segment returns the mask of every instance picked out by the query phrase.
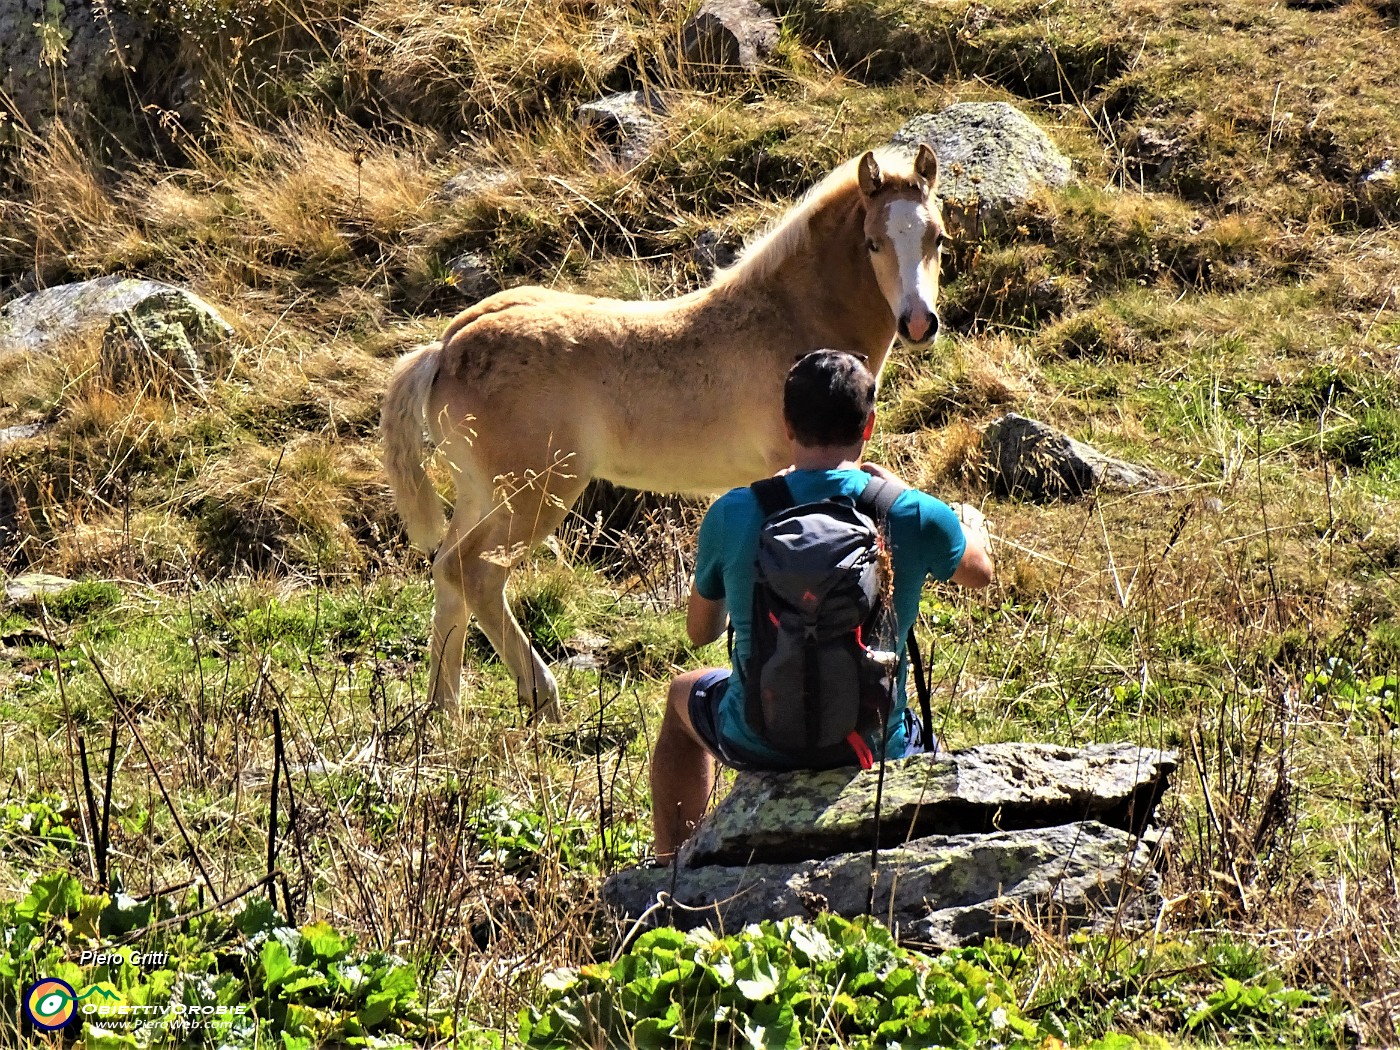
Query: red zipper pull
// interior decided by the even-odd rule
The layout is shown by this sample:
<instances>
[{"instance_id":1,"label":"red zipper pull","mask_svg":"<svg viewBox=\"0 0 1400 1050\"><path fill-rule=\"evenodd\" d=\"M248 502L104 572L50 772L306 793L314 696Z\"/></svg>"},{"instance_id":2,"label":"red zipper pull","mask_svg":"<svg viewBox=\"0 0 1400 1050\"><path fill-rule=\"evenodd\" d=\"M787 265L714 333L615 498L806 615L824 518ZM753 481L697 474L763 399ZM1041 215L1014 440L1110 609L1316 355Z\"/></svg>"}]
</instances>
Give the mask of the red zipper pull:
<instances>
[{"instance_id":1,"label":"red zipper pull","mask_svg":"<svg viewBox=\"0 0 1400 1050\"><path fill-rule=\"evenodd\" d=\"M873 768L874 762L873 754L863 738L857 731L853 730L847 735L846 740L853 750L862 768L866 770Z\"/></svg>"}]
</instances>

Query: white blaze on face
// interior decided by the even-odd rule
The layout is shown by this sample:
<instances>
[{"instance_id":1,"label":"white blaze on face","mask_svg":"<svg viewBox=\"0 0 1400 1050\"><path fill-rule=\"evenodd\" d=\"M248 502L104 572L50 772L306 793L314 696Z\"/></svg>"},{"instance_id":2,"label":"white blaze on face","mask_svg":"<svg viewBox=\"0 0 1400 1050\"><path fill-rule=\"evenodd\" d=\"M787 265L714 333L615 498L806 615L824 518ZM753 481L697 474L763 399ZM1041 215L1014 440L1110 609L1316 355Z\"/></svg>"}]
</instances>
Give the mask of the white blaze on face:
<instances>
[{"instance_id":1,"label":"white blaze on face","mask_svg":"<svg viewBox=\"0 0 1400 1050\"><path fill-rule=\"evenodd\" d=\"M902 293L896 316L908 318L910 336L915 342L922 341L933 326L937 291L930 270L924 259L924 238L931 221L927 206L921 201L902 199L891 202L887 210L886 229L895 253Z\"/></svg>"}]
</instances>

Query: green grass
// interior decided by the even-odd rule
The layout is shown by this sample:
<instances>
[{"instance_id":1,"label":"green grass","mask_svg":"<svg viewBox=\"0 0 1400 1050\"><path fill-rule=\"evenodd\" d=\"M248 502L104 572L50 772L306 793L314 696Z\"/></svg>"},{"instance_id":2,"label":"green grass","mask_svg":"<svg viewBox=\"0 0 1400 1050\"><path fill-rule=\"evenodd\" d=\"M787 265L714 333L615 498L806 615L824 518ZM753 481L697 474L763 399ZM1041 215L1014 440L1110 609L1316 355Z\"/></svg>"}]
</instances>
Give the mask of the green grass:
<instances>
[{"instance_id":1,"label":"green grass","mask_svg":"<svg viewBox=\"0 0 1400 1050\"><path fill-rule=\"evenodd\" d=\"M609 866L631 861L648 843L647 760L668 676L726 658L686 641L682 611L696 509L644 511L617 537L569 522L562 561L540 550L513 576L511 598L525 627L559 668L567 721L560 730L529 726L508 675L477 632L469 634L461 714L436 720L425 709L431 586L394 519L375 448L379 393L396 355L435 336L461 301L445 277L456 254L481 253L508 283L540 282L597 294L662 297L694 288L700 231L742 240L843 159L880 142L910 117L959 100L1012 101L1072 156L1078 181L1028 202L1000 234L952 246L944 270L942 339L924 353L896 352L883 378L878 456L941 495L984 504L997 538L998 580L986 594L930 588L919 630L931 651L939 732L948 742L1132 740L1182 751L1162 818L1174 836L1158 933L1147 940L1040 938L1013 975L1024 1014L1071 1045L1395 1042L1400 953L1386 932L1396 921L1395 677L1400 671L1400 381L1397 377L1400 198L1379 167L1399 149L1395 14L1380 3L1216 7L1145 0L1069 3L784 0L780 51L760 75L706 79L676 68L669 46L694 5L663 0L628 6L501 0L449 9L375 0L357 7L184 3L151 10L199 74L201 121L145 138L129 114L0 143L0 285L136 272L188 284L220 305L237 328L203 398L107 388L95 338L54 353L0 355L0 427L41 421L44 433L0 449L0 490L16 493L22 544L0 552L0 570L42 569L82 581L44 604L0 609L0 830L38 824L0 851L0 899L23 902L41 869L67 873L95 891L78 736L100 793L111 726L119 733L112 809L114 865L133 893L185 884L198 870L175 813L220 892L265 875L275 710L284 734L278 862L302 926L323 918L367 951L401 952L419 974L417 989L469 1029L513 1038L519 1010L541 1006L543 972L612 958L616 945L584 905ZM1010 409L1044 419L1107 451L1169 470L1180 482L1165 493L1033 506L987 496L975 428ZM571 111L602 92L650 86L669 92L657 148L634 172L600 164ZM461 170L505 173L452 200L438 190Z\"/></svg>"}]
</instances>

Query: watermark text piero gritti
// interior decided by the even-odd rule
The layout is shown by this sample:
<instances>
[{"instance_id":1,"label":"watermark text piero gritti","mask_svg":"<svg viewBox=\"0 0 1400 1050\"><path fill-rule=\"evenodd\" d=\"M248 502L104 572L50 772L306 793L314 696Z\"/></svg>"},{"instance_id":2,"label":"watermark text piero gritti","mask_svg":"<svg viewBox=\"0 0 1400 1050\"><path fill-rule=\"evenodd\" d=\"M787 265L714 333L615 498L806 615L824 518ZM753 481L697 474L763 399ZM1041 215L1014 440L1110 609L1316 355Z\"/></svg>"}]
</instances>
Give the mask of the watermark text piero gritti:
<instances>
[{"instance_id":1,"label":"watermark text piero gritti","mask_svg":"<svg viewBox=\"0 0 1400 1050\"><path fill-rule=\"evenodd\" d=\"M89 966L119 965L125 961L138 968L160 968L167 965L169 956L167 952L154 951L150 952L109 952L91 949L82 950L78 965Z\"/></svg>"}]
</instances>

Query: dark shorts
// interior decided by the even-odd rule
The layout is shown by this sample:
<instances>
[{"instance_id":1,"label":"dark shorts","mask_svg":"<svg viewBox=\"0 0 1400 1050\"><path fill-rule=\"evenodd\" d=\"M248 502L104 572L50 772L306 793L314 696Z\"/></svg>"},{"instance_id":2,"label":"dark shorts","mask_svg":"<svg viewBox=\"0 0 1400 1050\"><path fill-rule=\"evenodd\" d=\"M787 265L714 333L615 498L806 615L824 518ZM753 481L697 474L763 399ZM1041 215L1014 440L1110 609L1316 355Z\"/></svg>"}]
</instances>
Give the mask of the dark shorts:
<instances>
[{"instance_id":1,"label":"dark shorts","mask_svg":"<svg viewBox=\"0 0 1400 1050\"><path fill-rule=\"evenodd\" d=\"M770 762L765 762L726 746L719 731L719 710L732 673L730 669L714 669L703 674L692 687L688 703L688 710L692 726L710 753L725 765L739 771L753 772L770 771L776 767ZM906 706L905 716L909 745L904 757L928 750L940 750L936 742L931 749L925 742L923 728L919 718Z\"/></svg>"},{"instance_id":2,"label":"dark shorts","mask_svg":"<svg viewBox=\"0 0 1400 1050\"><path fill-rule=\"evenodd\" d=\"M724 747L718 725L720 705L725 694L732 671L728 669L714 669L703 674L692 687L688 703L688 709L692 727L712 755L728 767L741 771L761 771L764 767L747 760L744 756Z\"/></svg>"}]
</instances>

